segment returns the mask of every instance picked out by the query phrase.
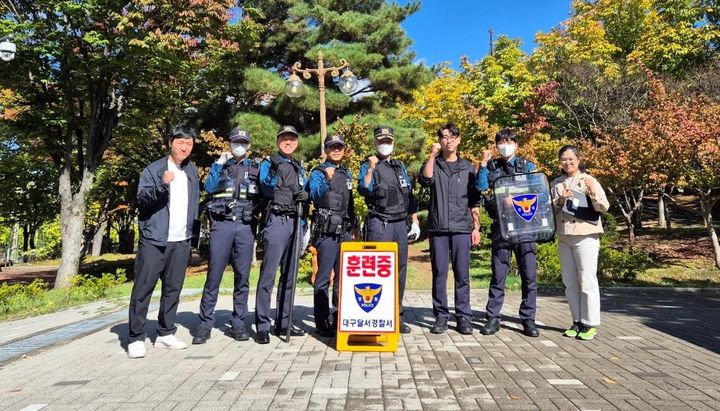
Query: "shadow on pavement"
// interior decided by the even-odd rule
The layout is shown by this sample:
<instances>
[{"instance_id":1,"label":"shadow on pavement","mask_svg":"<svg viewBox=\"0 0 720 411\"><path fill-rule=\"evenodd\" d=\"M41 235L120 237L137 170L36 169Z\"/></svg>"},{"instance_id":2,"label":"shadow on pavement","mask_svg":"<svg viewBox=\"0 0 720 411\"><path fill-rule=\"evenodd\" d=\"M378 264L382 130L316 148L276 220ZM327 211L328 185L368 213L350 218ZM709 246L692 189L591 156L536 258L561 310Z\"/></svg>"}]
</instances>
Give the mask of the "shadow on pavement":
<instances>
[{"instance_id":1,"label":"shadow on pavement","mask_svg":"<svg viewBox=\"0 0 720 411\"><path fill-rule=\"evenodd\" d=\"M626 290L613 290L602 293L602 311L632 316L639 318L645 326L716 353L720 353L720 332L718 332L720 319L720 293L712 292L690 292L676 291L630 289Z\"/></svg>"}]
</instances>

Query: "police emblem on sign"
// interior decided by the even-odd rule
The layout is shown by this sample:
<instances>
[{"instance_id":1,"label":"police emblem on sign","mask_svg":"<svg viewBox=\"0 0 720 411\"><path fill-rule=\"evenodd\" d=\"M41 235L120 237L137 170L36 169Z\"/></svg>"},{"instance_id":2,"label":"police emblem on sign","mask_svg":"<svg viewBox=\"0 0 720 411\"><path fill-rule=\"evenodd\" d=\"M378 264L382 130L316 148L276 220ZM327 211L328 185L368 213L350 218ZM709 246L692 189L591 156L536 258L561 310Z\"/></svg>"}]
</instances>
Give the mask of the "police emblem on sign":
<instances>
[{"instance_id":1,"label":"police emblem on sign","mask_svg":"<svg viewBox=\"0 0 720 411\"><path fill-rule=\"evenodd\" d=\"M354 287L355 297L361 309L368 313L376 307L381 297L382 291L382 284L364 283L362 284L356 284Z\"/></svg>"},{"instance_id":2,"label":"police emblem on sign","mask_svg":"<svg viewBox=\"0 0 720 411\"><path fill-rule=\"evenodd\" d=\"M513 207L516 213L522 218L526 221L530 222L536 214L537 210L537 194L525 194L523 195L513 196L512 199Z\"/></svg>"}]
</instances>

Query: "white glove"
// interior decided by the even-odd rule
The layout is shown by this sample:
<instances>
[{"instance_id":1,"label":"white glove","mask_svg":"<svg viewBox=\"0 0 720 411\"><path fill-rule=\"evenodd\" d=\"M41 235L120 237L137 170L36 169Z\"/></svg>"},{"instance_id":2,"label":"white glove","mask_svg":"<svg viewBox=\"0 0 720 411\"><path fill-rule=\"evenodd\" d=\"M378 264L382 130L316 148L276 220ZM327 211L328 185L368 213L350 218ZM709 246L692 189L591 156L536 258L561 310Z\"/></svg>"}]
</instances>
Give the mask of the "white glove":
<instances>
[{"instance_id":1,"label":"white glove","mask_svg":"<svg viewBox=\"0 0 720 411\"><path fill-rule=\"evenodd\" d=\"M419 239L421 231L420 230L419 224L417 221L413 221L410 231L409 231L407 236L410 240L414 241Z\"/></svg>"},{"instance_id":2,"label":"white glove","mask_svg":"<svg viewBox=\"0 0 720 411\"><path fill-rule=\"evenodd\" d=\"M226 164L229 159L232 158L232 154L228 152L225 152L220 155L220 156L216 161L215 163L221 165L222 165Z\"/></svg>"}]
</instances>

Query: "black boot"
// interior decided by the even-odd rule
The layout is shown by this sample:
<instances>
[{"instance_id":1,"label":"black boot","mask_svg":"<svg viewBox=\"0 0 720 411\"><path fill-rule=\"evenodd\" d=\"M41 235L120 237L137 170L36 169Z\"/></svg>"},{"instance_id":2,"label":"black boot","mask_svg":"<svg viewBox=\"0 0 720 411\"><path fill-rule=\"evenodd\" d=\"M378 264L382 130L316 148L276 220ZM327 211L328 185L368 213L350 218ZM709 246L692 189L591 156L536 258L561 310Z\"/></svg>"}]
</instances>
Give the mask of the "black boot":
<instances>
[{"instance_id":1,"label":"black boot","mask_svg":"<svg viewBox=\"0 0 720 411\"><path fill-rule=\"evenodd\" d=\"M469 335L473 333L473 328L470 319L463 317L458 317L457 320L457 331L461 334L465 335Z\"/></svg>"},{"instance_id":2,"label":"black boot","mask_svg":"<svg viewBox=\"0 0 720 411\"><path fill-rule=\"evenodd\" d=\"M482 328L481 326L480 332L481 334L486 335L490 335L494 334L500 330L500 319L498 318L490 318Z\"/></svg>"},{"instance_id":3,"label":"black boot","mask_svg":"<svg viewBox=\"0 0 720 411\"><path fill-rule=\"evenodd\" d=\"M195 331L195 334L192 341L192 344L204 344L209 339L211 334L211 329L199 328Z\"/></svg>"},{"instance_id":4,"label":"black boot","mask_svg":"<svg viewBox=\"0 0 720 411\"><path fill-rule=\"evenodd\" d=\"M530 319L526 319L522 321L523 329L523 333L528 336L531 337L538 337L540 334L540 332L536 325L534 320Z\"/></svg>"},{"instance_id":5,"label":"black boot","mask_svg":"<svg viewBox=\"0 0 720 411\"><path fill-rule=\"evenodd\" d=\"M448 328L447 323L447 318L443 317L437 317L435 323L430 332L434 334L442 334L446 332Z\"/></svg>"}]
</instances>

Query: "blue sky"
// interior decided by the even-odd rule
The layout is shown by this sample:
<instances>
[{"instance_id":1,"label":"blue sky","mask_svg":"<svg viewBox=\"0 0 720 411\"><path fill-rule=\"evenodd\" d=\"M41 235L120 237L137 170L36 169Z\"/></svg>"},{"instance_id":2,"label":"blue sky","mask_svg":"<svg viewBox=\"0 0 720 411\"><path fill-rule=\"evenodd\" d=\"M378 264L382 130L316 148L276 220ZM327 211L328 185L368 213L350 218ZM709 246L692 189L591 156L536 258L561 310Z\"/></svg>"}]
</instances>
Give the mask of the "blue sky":
<instances>
[{"instance_id":1,"label":"blue sky","mask_svg":"<svg viewBox=\"0 0 720 411\"><path fill-rule=\"evenodd\" d=\"M421 10L407 19L402 25L414 42L411 49L416 52L418 60L430 65L448 61L453 68L458 68L460 56L467 55L473 63L487 55L489 48L489 38L488 29L492 27L496 35L505 34L510 37L522 39L524 50L529 53L534 49L534 34L539 31L546 31L567 19L570 8L570 0L422 0ZM400 0L400 4L405 4L408 0Z\"/></svg>"}]
</instances>

